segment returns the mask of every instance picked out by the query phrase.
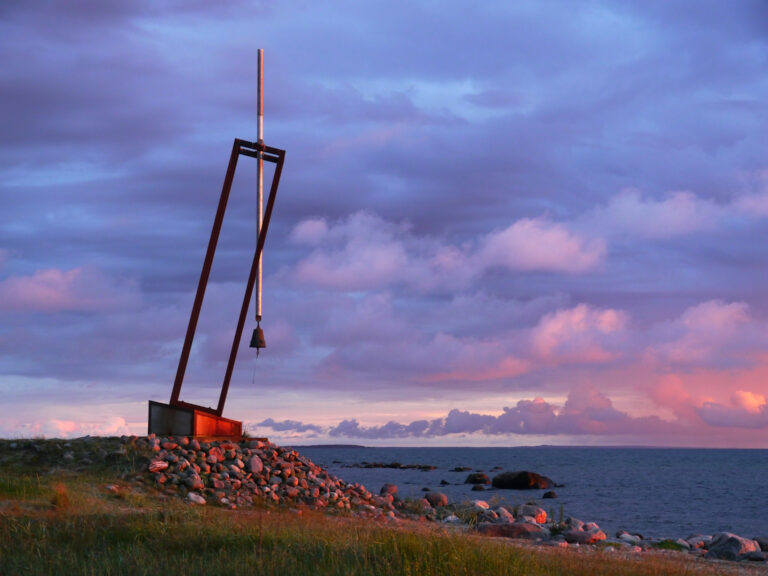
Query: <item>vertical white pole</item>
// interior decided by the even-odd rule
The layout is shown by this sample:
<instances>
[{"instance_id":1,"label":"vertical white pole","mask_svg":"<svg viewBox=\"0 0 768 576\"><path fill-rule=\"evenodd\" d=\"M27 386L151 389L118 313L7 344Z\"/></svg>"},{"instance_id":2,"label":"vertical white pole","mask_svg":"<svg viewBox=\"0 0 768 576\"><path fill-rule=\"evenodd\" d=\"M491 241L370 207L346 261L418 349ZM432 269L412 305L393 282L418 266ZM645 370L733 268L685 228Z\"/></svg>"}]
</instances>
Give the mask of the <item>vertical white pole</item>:
<instances>
[{"instance_id":1,"label":"vertical white pole","mask_svg":"<svg viewBox=\"0 0 768 576\"><path fill-rule=\"evenodd\" d=\"M257 140L259 143L263 142L263 67L264 52L263 49L258 49L258 99L257 103L258 111L258 117ZM262 153L259 151L257 162L257 241L262 228L263 220L263 160ZM258 266L255 310L256 320L260 322L262 314L262 270L263 252L262 257L259 259Z\"/></svg>"}]
</instances>

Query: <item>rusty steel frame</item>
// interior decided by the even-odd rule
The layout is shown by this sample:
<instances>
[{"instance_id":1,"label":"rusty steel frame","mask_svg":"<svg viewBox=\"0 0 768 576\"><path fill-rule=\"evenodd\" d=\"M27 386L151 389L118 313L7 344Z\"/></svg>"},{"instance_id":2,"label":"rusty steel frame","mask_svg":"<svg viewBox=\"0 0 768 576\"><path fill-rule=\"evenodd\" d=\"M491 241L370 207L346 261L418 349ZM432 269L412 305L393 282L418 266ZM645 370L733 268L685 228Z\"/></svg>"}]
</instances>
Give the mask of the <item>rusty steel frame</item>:
<instances>
[{"instance_id":1,"label":"rusty steel frame","mask_svg":"<svg viewBox=\"0 0 768 576\"><path fill-rule=\"evenodd\" d=\"M235 138L223 185L211 234L199 281L171 395L170 405L202 411L221 417L226 399L245 322L271 217L285 157L285 151L280 149L264 145L263 142L251 142ZM211 269L238 160L240 155L266 160L276 165L261 228L259 234L236 330L218 403L217 408L206 407L179 400L180 393Z\"/></svg>"}]
</instances>

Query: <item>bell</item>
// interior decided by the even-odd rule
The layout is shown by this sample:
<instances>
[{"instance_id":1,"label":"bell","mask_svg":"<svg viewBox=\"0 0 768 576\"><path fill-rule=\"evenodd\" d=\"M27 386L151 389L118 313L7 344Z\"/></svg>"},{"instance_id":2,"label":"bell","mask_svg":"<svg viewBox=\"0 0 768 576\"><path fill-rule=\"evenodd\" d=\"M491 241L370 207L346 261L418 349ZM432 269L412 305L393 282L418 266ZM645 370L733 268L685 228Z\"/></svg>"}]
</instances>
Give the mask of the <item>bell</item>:
<instances>
[{"instance_id":1,"label":"bell","mask_svg":"<svg viewBox=\"0 0 768 576\"><path fill-rule=\"evenodd\" d=\"M254 329L251 340L250 345L251 348L261 349L266 347L266 344L263 329L258 324L256 329Z\"/></svg>"}]
</instances>

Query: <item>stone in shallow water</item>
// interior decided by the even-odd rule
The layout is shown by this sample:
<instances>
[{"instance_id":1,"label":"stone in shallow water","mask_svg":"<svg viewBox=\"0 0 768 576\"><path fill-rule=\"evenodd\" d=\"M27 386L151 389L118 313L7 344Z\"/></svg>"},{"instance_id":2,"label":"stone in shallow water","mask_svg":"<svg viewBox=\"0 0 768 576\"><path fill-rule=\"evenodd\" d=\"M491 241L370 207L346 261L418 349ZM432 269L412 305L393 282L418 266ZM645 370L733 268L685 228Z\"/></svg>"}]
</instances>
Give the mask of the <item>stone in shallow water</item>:
<instances>
[{"instance_id":1,"label":"stone in shallow water","mask_svg":"<svg viewBox=\"0 0 768 576\"><path fill-rule=\"evenodd\" d=\"M506 489L547 489L553 486L552 480L535 472L525 471L514 471L512 472L504 472L496 476L492 480L492 484L495 488Z\"/></svg>"},{"instance_id":2,"label":"stone in shallow water","mask_svg":"<svg viewBox=\"0 0 768 576\"><path fill-rule=\"evenodd\" d=\"M491 484L491 481L487 474L479 472L475 472L468 475L464 483L469 484L481 485L483 484L487 485Z\"/></svg>"}]
</instances>

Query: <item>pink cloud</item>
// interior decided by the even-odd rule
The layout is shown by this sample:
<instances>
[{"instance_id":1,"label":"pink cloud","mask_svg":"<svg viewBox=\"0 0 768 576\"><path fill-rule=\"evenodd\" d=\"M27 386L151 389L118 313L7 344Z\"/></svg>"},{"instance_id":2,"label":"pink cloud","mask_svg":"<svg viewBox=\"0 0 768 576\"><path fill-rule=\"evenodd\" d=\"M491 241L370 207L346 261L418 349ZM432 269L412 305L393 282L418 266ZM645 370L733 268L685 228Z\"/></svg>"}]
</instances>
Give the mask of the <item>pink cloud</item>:
<instances>
[{"instance_id":1,"label":"pink cloud","mask_svg":"<svg viewBox=\"0 0 768 576\"><path fill-rule=\"evenodd\" d=\"M626 316L623 312L612 309L600 309L591 307L585 304L580 304L570 309L561 309L545 315L533 330L531 336L533 349L536 354L547 361L558 363L568 362L579 363L598 363L608 361L616 357L617 352L612 350L618 337L625 329L627 321Z\"/></svg>"},{"instance_id":2,"label":"pink cloud","mask_svg":"<svg viewBox=\"0 0 768 576\"><path fill-rule=\"evenodd\" d=\"M689 234L715 228L727 215L728 207L720 206L712 201L701 198L689 192L682 191L670 193L663 201L642 197L638 191L629 189L612 198L606 206L595 209L587 218L589 224L606 233L628 234L650 239L662 239Z\"/></svg>"},{"instance_id":3,"label":"pink cloud","mask_svg":"<svg viewBox=\"0 0 768 576\"><path fill-rule=\"evenodd\" d=\"M748 215L763 217L768 216L768 192L763 192L761 193L741 195L734 203L736 208Z\"/></svg>"},{"instance_id":4,"label":"pink cloud","mask_svg":"<svg viewBox=\"0 0 768 576\"><path fill-rule=\"evenodd\" d=\"M503 230L490 233L483 241L477 257L481 267L500 267L512 270L580 273L595 269L603 262L606 251L605 242L599 239L586 239L568 230L565 226L542 219L521 219Z\"/></svg>"},{"instance_id":5,"label":"pink cloud","mask_svg":"<svg viewBox=\"0 0 768 576\"><path fill-rule=\"evenodd\" d=\"M393 224L367 213L359 212L325 230L318 220L306 220L293 229L292 237L306 241L312 240L321 244L309 256L298 263L293 273L294 279L299 283L340 290L351 291L368 290L399 284L419 285L428 280L428 265L418 253L418 242L410 234L406 226Z\"/></svg>"},{"instance_id":6,"label":"pink cloud","mask_svg":"<svg viewBox=\"0 0 768 576\"><path fill-rule=\"evenodd\" d=\"M98 270L84 267L79 267L70 270L52 269L39 270L30 276L12 276L0 281L0 309L11 311L41 311L45 312L66 311L90 311L136 307L140 300L136 285L131 281L115 281Z\"/></svg>"},{"instance_id":7,"label":"pink cloud","mask_svg":"<svg viewBox=\"0 0 768 576\"><path fill-rule=\"evenodd\" d=\"M396 285L408 286L419 292L430 291L455 292L464 289L489 268L503 268L515 271L544 271L564 273L580 273L594 269L602 263L606 250L603 240L582 238L561 225L544 220L521 219L503 230L478 238L476 251L468 245L458 247L444 240L413 234L407 225L388 222L372 214L360 212L329 226L325 220L314 218L303 221L292 230L291 237L294 241L315 246L314 251L298 263L292 273L295 282L331 289L351 291L379 289Z\"/></svg>"},{"instance_id":8,"label":"pink cloud","mask_svg":"<svg viewBox=\"0 0 768 576\"><path fill-rule=\"evenodd\" d=\"M456 368L450 371L431 374L422 379L426 382L436 382L452 380L461 381L474 382L512 378L530 371L531 367L530 363L522 359L512 356L506 356L488 366L468 368L464 366L460 368Z\"/></svg>"},{"instance_id":9,"label":"pink cloud","mask_svg":"<svg viewBox=\"0 0 768 576\"><path fill-rule=\"evenodd\" d=\"M37 422L15 423L5 423L0 426L0 433L7 437L36 437L40 436L50 438L73 438L87 435L98 436L110 436L129 435L134 433L124 418L119 416L107 416L99 420L91 420L51 419Z\"/></svg>"},{"instance_id":10,"label":"pink cloud","mask_svg":"<svg viewBox=\"0 0 768 576\"><path fill-rule=\"evenodd\" d=\"M328 225L325 219L321 218L309 218L298 223L291 232L290 237L292 241L301 244L316 245L328 234Z\"/></svg>"},{"instance_id":11,"label":"pink cloud","mask_svg":"<svg viewBox=\"0 0 768 576\"><path fill-rule=\"evenodd\" d=\"M744 341L751 339L752 335L748 329L751 322L746 304L742 302L725 303L719 300L711 300L689 308L675 321L666 326L667 341L649 347L645 354L652 360L683 364L711 363L732 352L745 354L750 348L749 343Z\"/></svg>"},{"instance_id":12,"label":"pink cloud","mask_svg":"<svg viewBox=\"0 0 768 576\"><path fill-rule=\"evenodd\" d=\"M768 406L764 395L748 391L737 390L732 395L728 404L713 402L704 402L697 411L704 422L715 427L759 429L768 428Z\"/></svg>"}]
</instances>

